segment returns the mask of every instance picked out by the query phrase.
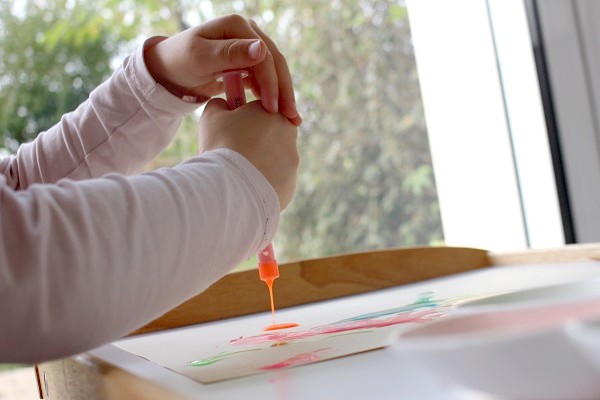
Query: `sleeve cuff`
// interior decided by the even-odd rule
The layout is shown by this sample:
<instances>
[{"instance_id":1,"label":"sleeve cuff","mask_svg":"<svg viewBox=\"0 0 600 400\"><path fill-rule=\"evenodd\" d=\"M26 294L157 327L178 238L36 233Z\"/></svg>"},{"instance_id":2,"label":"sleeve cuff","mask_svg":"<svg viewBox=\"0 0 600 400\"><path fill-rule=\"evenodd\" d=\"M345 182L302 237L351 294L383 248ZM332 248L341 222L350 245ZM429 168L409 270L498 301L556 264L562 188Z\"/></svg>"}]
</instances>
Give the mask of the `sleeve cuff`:
<instances>
[{"instance_id":1,"label":"sleeve cuff","mask_svg":"<svg viewBox=\"0 0 600 400\"><path fill-rule=\"evenodd\" d=\"M261 243L255 252L258 252L265 248L274 238L278 227L280 215L280 204L276 192L266 178L245 158L240 154L232 150L223 148L210 151L211 153L215 153L225 158L235 165L244 175L254 194L261 207L263 213L264 223L264 234Z\"/></svg>"}]
</instances>

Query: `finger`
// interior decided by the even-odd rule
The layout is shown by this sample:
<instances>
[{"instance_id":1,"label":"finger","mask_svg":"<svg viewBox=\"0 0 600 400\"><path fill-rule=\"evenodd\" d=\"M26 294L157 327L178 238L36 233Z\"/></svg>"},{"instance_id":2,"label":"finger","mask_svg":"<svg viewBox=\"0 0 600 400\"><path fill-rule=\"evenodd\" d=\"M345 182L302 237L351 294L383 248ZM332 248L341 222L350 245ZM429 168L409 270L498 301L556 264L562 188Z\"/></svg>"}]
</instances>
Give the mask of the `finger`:
<instances>
[{"instance_id":1,"label":"finger","mask_svg":"<svg viewBox=\"0 0 600 400\"><path fill-rule=\"evenodd\" d=\"M302 118L299 113L297 116L292 118L288 118L290 122L296 126L300 126L302 123L303 122Z\"/></svg>"},{"instance_id":2,"label":"finger","mask_svg":"<svg viewBox=\"0 0 600 400\"><path fill-rule=\"evenodd\" d=\"M220 98L212 98L212 99L208 101L203 111L203 115L205 113L210 113L222 111L222 110L229 111L229 109L227 103L224 99Z\"/></svg>"},{"instance_id":3,"label":"finger","mask_svg":"<svg viewBox=\"0 0 600 400\"><path fill-rule=\"evenodd\" d=\"M245 87L250 89L256 98L260 98L260 89L258 84L256 80L253 75L254 74L249 74L249 76L244 79L244 81Z\"/></svg>"},{"instance_id":4,"label":"finger","mask_svg":"<svg viewBox=\"0 0 600 400\"><path fill-rule=\"evenodd\" d=\"M239 15L233 14L212 19L203 23L196 28L196 33L207 39L233 39L237 38L254 39L261 39L254 30L247 19Z\"/></svg>"},{"instance_id":5,"label":"finger","mask_svg":"<svg viewBox=\"0 0 600 400\"><path fill-rule=\"evenodd\" d=\"M206 39L229 39L233 38L242 39L260 39L260 37L254 30L249 21L238 15L233 14L208 21L199 26L194 33ZM262 61L251 67L252 72L255 76L258 84L259 90L255 95L260 98L264 108L268 111L277 113L279 106L278 94L279 95L277 71L274 65L273 58L269 53L267 46L263 42L264 48L260 50L265 52L264 57L261 52ZM232 68L221 68L222 69L234 69Z\"/></svg>"},{"instance_id":6,"label":"finger","mask_svg":"<svg viewBox=\"0 0 600 400\"><path fill-rule=\"evenodd\" d=\"M267 36L263 33L261 34L270 41L266 42L267 51L261 62L253 66L252 69L255 75L260 88L260 98L264 108L269 111L276 112L279 110L279 85L278 70L274 63L274 59L269 47L270 45L277 53L279 58L282 57L273 43ZM208 39L219 39L238 38L245 39L252 38L261 39L261 37L255 28L257 25L251 21L249 21L238 15L233 14L208 21L204 23L197 28L196 33L201 36ZM284 103L287 109L290 101L286 99Z\"/></svg>"},{"instance_id":7,"label":"finger","mask_svg":"<svg viewBox=\"0 0 600 400\"><path fill-rule=\"evenodd\" d=\"M254 95L256 98L260 98L260 89L257 83L252 74L249 75L249 76L245 78L245 87L251 90ZM298 115L292 118L287 117L289 121L296 126L300 126L303 120L302 119L299 113L298 114Z\"/></svg>"},{"instance_id":8,"label":"finger","mask_svg":"<svg viewBox=\"0 0 600 400\"><path fill-rule=\"evenodd\" d=\"M252 74L249 75L249 76L245 78L245 87L251 90L254 95L256 98L260 98L260 89L258 84L256 80ZM290 118L286 116L290 122L296 126L297 126L301 125L302 121L302 119L299 113L294 117Z\"/></svg>"},{"instance_id":9,"label":"finger","mask_svg":"<svg viewBox=\"0 0 600 400\"><path fill-rule=\"evenodd\" d=\"M252 39L228 39L224 40L210 40L208 43L209 49L207 49L212 56L210 66L214 73L226 70L248 68L260 63L265 57L267 53L266 45L260 40Z\"/></svg>"},{"instance_id":10,"label":"finger","mask_svg":"<svg viewBox=\"0 0 600 400\"><path fill-rule=\"evenodd\" d=\"M279 99L278 78L272 54L268 51L262 62L252 67L253 73L259 88L259 97L264 107L267 111L275 113L279 111Z\"/></svg>"},{"instance_id":11,"label":"finger","mask_svg":"<svg viewBox=\"0 0 600 400\"><path fill-rule=\"evenodd\" d=\"M218 118L219 113L228 112L228 109L226 101L220 98L214 98L209 100L204 109L201 116L197 138L198 142L198 155L215 148L215 136L210 127L212 123L211 118Z\"/></svg>"},{"instance_id":12,"label":"finger","mask_svg":"<svg viewBox=\"0 0 600 400\"><path fill-rule=\"evenodd\" d=\"M291 120L299 115L296 104L291 75L287 62L285 58L278 49L274 42L266 35L254 21L250 21L250 24L253 29L266 44L272 56L278 79L279 103L279 108L282 113Z\"/></svg>"}]
</instances>

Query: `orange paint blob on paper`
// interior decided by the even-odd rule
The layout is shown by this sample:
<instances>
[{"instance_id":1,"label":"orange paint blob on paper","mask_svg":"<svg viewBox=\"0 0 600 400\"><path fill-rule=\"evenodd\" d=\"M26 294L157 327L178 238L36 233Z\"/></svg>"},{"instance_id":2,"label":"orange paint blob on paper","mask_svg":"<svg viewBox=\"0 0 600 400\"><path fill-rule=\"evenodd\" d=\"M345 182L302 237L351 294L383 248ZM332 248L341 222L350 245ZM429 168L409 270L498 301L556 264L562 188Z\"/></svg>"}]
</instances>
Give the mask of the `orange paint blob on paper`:
<instances>
[{"instance_id":1,"label":"orange paint blob on paper","mask_svg":"<svg viewBox=\"0 0 600 400\"><path fill-rule=\"evenodd\" d=\"M287 329L297 327L300 325L296 323L282 323L280 324L275 324L268 326L263 329L265 331L270 331L274 330Z\"/></svg>"}]
</instances>

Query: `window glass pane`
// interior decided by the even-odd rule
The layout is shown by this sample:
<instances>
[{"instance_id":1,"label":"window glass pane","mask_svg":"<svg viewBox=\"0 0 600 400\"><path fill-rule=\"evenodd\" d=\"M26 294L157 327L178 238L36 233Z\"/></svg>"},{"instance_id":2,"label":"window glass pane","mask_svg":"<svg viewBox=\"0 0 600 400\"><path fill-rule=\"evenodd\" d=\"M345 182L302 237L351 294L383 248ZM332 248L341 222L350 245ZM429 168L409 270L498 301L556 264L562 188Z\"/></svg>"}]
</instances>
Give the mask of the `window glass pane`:
<instances>
[{"instance_id":1,"label":"window glass pane","mask_svg":"<svg viewBox=\"0 0 600 400\"><path fill-rule=\"evenodd\" d=\"M350 2L311 2L288 13L290 21L277 30L283 24L269 24L270 33L277 36L288 57L298 92L299 104L305 118L300 144L303 161L297 195L289 210L284 213L276 243L287 258L294 259L388 247L435 244L442 239L441 226L419 86L406 9L403 4L386 1L354 1ZM287 15L276 11L274 15Z\"/></svg>"},{"instance_id":2,"label":"window glass pane","mask_svg":"<svg viewBox=\"0 0 600 400\"><path fill-rule=\"evenodd\" d=\"M94 86L107 77L125 55L146 37L156 34L171 34L216 16L234 12L252 17L277 43L289 62L296 88L298 106L304 118L299 143L303 161L295 200L283 214L275 243L279 261L309 258L338 253L404 246L439 244L443 239L437 196L406 6L403 1L356 0L352 1L277 0L263 1L92 1L62 0L29 2L0 0L2 11L0 73L0 100L4 108L0 115L4 147L13 152L19 143L56 122L64 112L74 109ZM174 141L147 169L173 165L196 154L196 115L186 119Z\"/></svg>"}]
</instances>

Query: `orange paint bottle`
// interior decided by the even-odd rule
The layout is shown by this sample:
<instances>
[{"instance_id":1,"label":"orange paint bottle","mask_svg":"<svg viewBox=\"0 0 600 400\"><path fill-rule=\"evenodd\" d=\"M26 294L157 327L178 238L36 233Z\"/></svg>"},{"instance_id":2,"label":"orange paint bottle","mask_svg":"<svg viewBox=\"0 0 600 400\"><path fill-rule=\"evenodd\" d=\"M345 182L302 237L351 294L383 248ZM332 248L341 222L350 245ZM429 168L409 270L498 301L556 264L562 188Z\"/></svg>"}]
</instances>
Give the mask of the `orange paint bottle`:
<instances>
[{"instance_id":1,"label":"orange paint bottle","mask_svg":"<svg viewBox=\"0 0 600 400\"><path fill-rule=\"evenodd\" d=\"M278 264L275 258L274 250L272 245L270 242L267 247L258 253L258 263L259 275L260 279L266 282L279 278L280 274L279 273Z\"/></svg>"}]
</instances>

